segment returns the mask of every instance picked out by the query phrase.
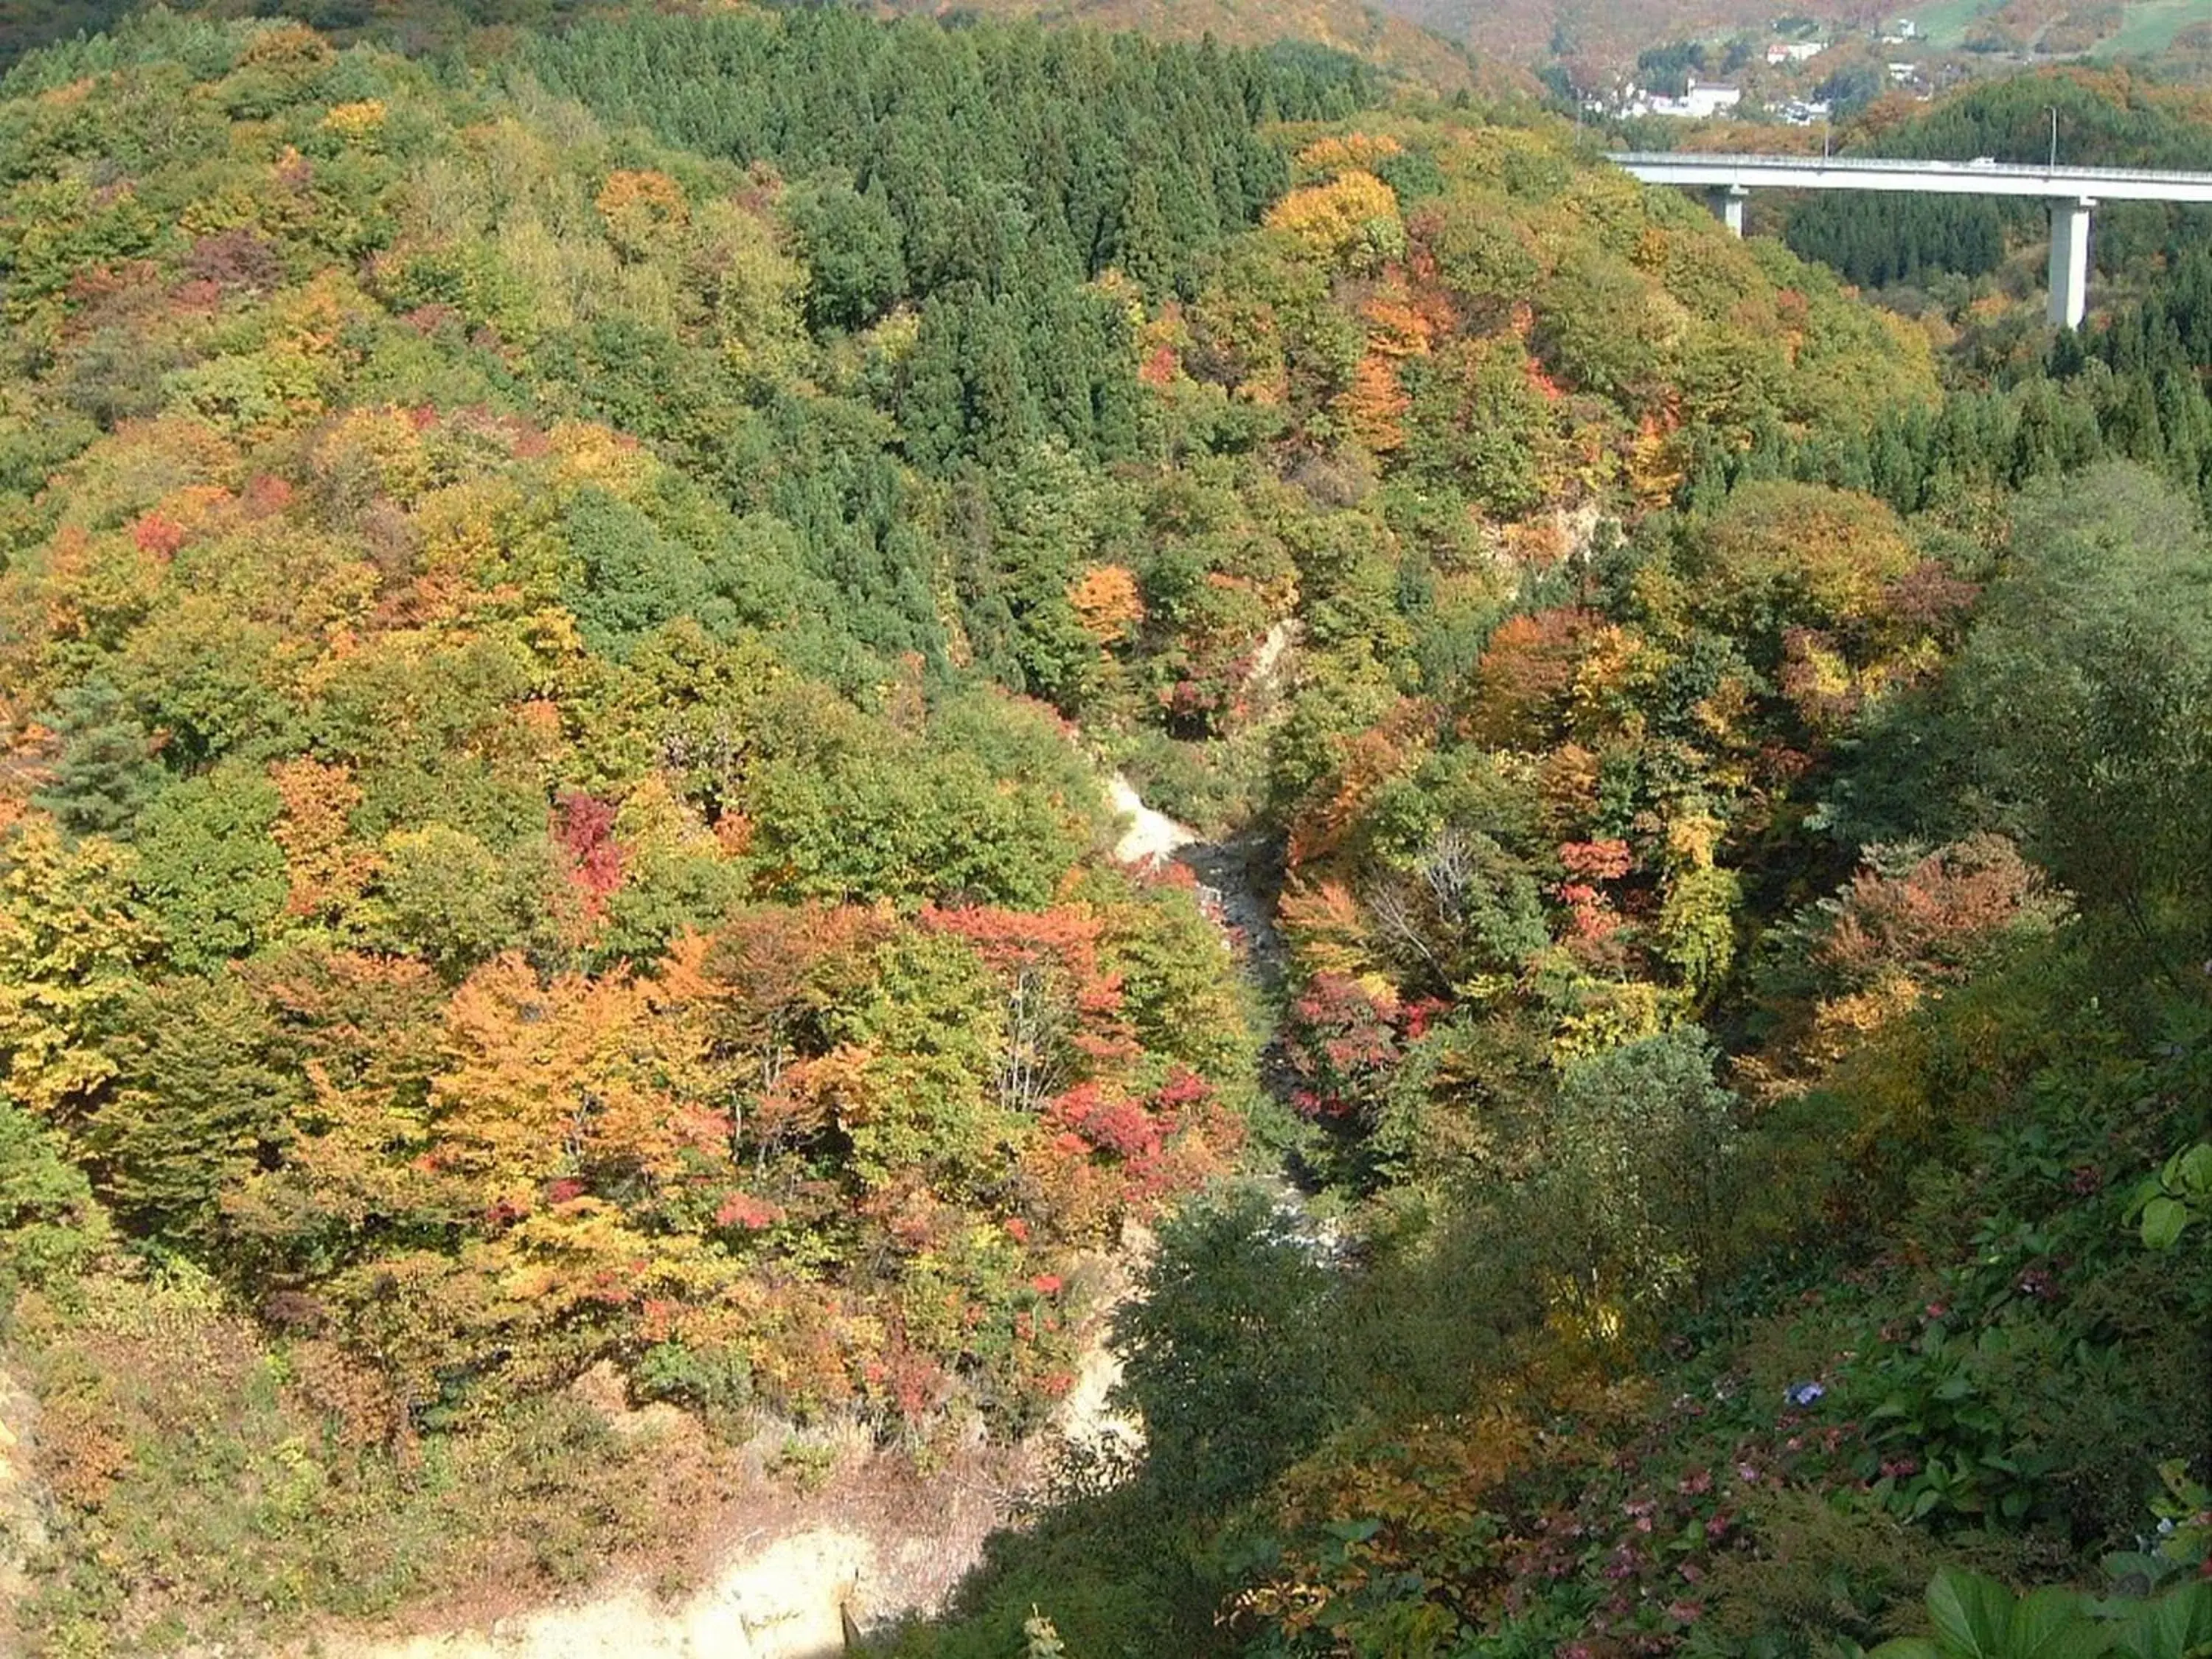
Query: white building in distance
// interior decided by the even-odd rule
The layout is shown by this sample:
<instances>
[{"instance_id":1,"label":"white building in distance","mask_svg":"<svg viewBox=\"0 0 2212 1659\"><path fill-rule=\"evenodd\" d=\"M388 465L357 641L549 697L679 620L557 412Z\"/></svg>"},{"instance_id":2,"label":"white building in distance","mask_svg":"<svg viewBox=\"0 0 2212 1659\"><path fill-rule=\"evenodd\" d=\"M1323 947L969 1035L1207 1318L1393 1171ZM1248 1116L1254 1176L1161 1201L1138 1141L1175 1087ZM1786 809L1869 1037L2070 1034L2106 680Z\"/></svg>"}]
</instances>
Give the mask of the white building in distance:
<instances>
[{"instance_id":1,"label":"white building in distance","mask_svg":"<svg viewBox=\"0 0 2212 1659\"><path fill-rule=\"evenodd\" d=\"M1654 96L1649 100L1647 111L1630 111L1678 118L1694 119L1709 118L1723 112L1735 109L1741 100L1741 88L1732 86L1700 83L1692 79L1681 98Z\"/></svg>"}]
</instances>

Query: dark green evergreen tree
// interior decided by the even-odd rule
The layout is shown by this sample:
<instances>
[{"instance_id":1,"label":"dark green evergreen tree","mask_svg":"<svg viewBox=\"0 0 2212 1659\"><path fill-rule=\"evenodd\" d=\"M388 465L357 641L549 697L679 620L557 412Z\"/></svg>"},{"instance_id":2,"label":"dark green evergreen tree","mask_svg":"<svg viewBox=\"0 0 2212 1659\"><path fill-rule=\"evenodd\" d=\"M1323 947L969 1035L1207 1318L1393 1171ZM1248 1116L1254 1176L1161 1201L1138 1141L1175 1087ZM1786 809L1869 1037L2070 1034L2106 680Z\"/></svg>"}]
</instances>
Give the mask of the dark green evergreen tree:
<instances>
[{"instance_id":1,"label":"dark green evergreen tree","mask_svg":"<svg viewBox=\"0 0 2212 1659\"><path fill-rule=\"evenodd\" d=\"M54 724L63 744L50 783L35 799L72 833L126 836L142 808L161 785L165 772L153 756L154 744L115 688L105 679L93 677L69 688L59 699Z\"/></svg>"}]
</instances>

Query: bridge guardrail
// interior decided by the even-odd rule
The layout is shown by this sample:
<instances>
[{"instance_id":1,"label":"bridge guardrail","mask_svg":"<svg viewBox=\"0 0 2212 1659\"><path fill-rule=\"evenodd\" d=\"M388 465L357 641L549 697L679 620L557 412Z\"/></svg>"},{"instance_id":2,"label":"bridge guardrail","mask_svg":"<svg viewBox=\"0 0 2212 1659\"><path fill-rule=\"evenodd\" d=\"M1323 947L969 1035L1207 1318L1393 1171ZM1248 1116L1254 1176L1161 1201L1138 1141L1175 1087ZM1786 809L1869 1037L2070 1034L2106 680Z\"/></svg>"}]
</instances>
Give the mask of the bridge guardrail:
<instances>
[{"instance_id":1,"label":"bridge guardrail","mask_svg":"<svg viewBox=\"0 0 2212 1659\"><path fill-rule=\"evenodd\" d=\"M2043 167L2010 162L1977 166L1970 162L1940 160L1838 155L1814 156L1667 151L1607 153L1607 159L1620 166L1693 166L1752 171L1808 169L1846 172L1937 173L1947 175L2032 179L2077 185L2106 179L2212 186L2212 172L2103 167Z\"/></svg>"}]
</instances>

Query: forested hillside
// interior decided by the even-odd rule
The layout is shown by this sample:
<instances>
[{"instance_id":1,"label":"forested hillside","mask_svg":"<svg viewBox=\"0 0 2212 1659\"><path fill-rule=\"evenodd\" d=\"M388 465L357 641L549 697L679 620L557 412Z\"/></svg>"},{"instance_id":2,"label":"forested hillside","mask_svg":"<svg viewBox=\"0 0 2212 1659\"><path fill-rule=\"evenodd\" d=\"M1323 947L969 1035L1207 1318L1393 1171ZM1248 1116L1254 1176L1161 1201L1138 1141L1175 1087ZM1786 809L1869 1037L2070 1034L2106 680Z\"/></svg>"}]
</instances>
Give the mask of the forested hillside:
<instances>
[{"instance_id":1,"label":"forested hillside","mask_svg":"<svg viewBox=\"0 0 2212 1659\"><path fill-rule=\"evenodd\" d=\"M1224 46L1261 46L1298 41L1350 54L1414 87L1448 95L1467 88L1498 93L1538 90L1520 55L1488 49L1478 56L1460 42L1410 21L1395 8L1368 4L1365 0L1308 0L1258 7L1228 0L1000 0L949 8L933 0L886 0L885 9L942 16L958 11L1006 17L1030 17L1056 27L1076 26L1142 33L1149 38L1194 41L1209 36Z\"/></svg>"},{"instance_id":2,"label":"forested hillside","mask_svg":"<svg viewBox=\"0 0 2212 1659\"><path fill-rule=\"evenodd\" d=\"M2061 164L2212 171L2212 111L2201 92L2117 71L2069 70L1976 85L1899 120L1893 110L1846 134L1844 148L1850 153L1958 160L1985 155L2007 162L2039 166L2050 157L2053 111L2057 112ZM1832 264L1852 281L1872 286L1928 282L1942 272L1972 278L1996 270L2011 246L2042 242L2045 216L2042 204L2021 198L1875 198L1827 192L1800 202L1789 213L1787 240L1801 254ZM2181 250L2203 244L2212 214L2203 207L2125 202L2100 206L2093 252L2097 271L2107 278L2146 278Z\"/></svg>"},{"instance_id":3,"label":"forested hillside","mask_svg":"<svg viewBox=\"0 0 2212 1659\"><path fill-rule=\"evenodd\" d=\"M865 10L876 16L959 15L1036 19L1058 27L1086 27L1195 44L1206 37L1228 46L1316 48L1355 57L1385 76L1440 94L1482 86L1493 92L1537 89L1517 56L1477 60L1457 43L1358 0L1315 0L1256 10L1228 0L997 0L955 9L910 0L885 0ZM696 15L732 9L713 5L647 6L636 0L176 0L168 9L216 18L287 17L313 26L338 46L361 41L417 55L465 51L489 56L519 40L542 36L581 20L650 17L680 10ZM141 5L138 0L0 0L0 70L39 47L109 30Z\"/></svg>"},{"instance_id":4,"label":"forested hillside","mask_svg":"<svg viewBox=\"0 0 2212 1659\"><path fill-rule=\"evenodd\" d=\"M452 1574L482 1529L545 1572L617 1546L639 1521L577 1489L608 1478L561 1385L611 1358L638 1391L731 1422L751 1410L925 1425L948 1410L1018 1429L1065 1382L1063 1254L1224 1164L1240 1138L1247 1042L1224 951L1184 891L1136 883L1101 862L1098 785L1051 714L961 673L959 522L986 503L908 465L892 416L921 404L939 323L904 309L879 340L832 363L805 328L830 302L790 252L808 210L770 173L609 138L574 107L444 90L397 58L337 52L307 30L156 21L17 71L6 107L7 525L8 848L0 949L12 1332L40 1395L61 1562L26 1622L63 1645L282 1607L377 1607ZM1044 326L1093 329L1100 343L1052 408L1084 453L1137 441L1131 296L1043 281ZM943 394L947 449L1022 444L1038 489L1079 454L1027 399L967 429L958 383ZM1227 188L1270 160L1242 125L1255 62L1225 58ZM442 1494L506 1467L507 1490L456 1516ZM867 202L826 179L808 203L874 224ZM1203 204L1216 238L1250 210L1241 193ZM1127 49L1121 58L1171 79L1195 59ZM215 1407L221 1431L181 1442L164 1425ZM680 1522L682 1469L642 1498ZM1002 61L1035 73L1042 43L1024 36Z\"/></svg>"},{"instance_id":5,"label":"forested hillside","mask_svg":"<svg viewBox=\"0 0 2212 1659\"><path fill-rule=\"evenodd\" d=\"M1133 1470L1073 1464L945 1622L880 1635L921 1655L1856 1653L1906 1630L1937 1568L2093 1585L2112 1550L2128 1595L2196 1572L2205 1545L2206 1093L2212 447L2212 264L2176 246L2171 285L2054 339L2029 295L1965 331L1872 309L1826 270L1592 161L1521 109L1405 100L1352 58L815 9L532 25L421 61L285 23L150 15L23 62L0 100L0 1356L36 1398L45 1532L15 1622L38 1654L252 1650L324 1620L673 1570L708 1510L758 1499L747 1445L842 1424L920 1473L1033 1430L1073 1384L1087 1253L1159 1229L1116 1329L1150 1449ZM1105 768L1199 828L1263 848L1285 959L1276 995L1186 869L1116 864ZM2034 1601L2075 1653L2191 1659L2212 1604L2074 1603ZM1950 1647L1994 1659L2002 1591L1946 1576ZM616 1434L606 1391L664 1426Z\"/></svg>"}]
</instances>

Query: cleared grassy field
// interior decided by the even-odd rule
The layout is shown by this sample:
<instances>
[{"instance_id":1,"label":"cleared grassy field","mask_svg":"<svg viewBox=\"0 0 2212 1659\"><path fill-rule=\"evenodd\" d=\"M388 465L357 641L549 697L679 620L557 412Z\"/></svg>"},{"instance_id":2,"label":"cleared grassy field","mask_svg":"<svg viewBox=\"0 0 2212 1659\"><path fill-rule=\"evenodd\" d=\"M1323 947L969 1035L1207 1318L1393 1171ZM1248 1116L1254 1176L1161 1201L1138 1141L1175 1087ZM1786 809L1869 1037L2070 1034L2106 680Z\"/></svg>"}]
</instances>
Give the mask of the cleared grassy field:
<instances>
[{"instance_id":1,"label":"cleared grassy field","mask_svg":"<svg viewBox=\"0 0 2212 1659\"><path fill-rule=\"evenodd\" d=\"M2090 56L2105 58L2155 53L2169 48L2179 32L2194 24L2212 22L2212 0L2123 0L2121 27L2090 48ZM1978 21L2008 9L2005 0L1935 0L1900 14L1914 21L1925 44L1937 50L1957 50ZM1998 21L2012 22L2023 39L2032 32L2037 39L2051 30L2025 27L2016 16ZM2035 21L2049 22L2051 31L2066 20L2066 11L2044 12ZM2103 9L2092 3L2066 9L2083 11Z\"/></svg>"},{"instance_id":2,"label":"cleared grassy field","mask_svg":"<svg viewBox=\"0 0 2212 1659\"><path fill-rule=\"evenodd\" d=\"M2125 20L2118 32L2099 44L2093 53L2100 58L2162 52L2170 46L2179 31L2193 25L2212 22L2212 0L2128 0Z\"/></svg>"},{"instance_id":3,"label":"cleared grassy field","mask_svg":"<svg viewBox=\"0 0 2212 1659\"><path fill-rule=\"evenodd\" d=\"M2002 0L1937 0L1906 14L1917 26L1921 35L1929 45L1942 51L1957 48L1972 22L1999 7Z\"/></svg>"}]
</instances>

